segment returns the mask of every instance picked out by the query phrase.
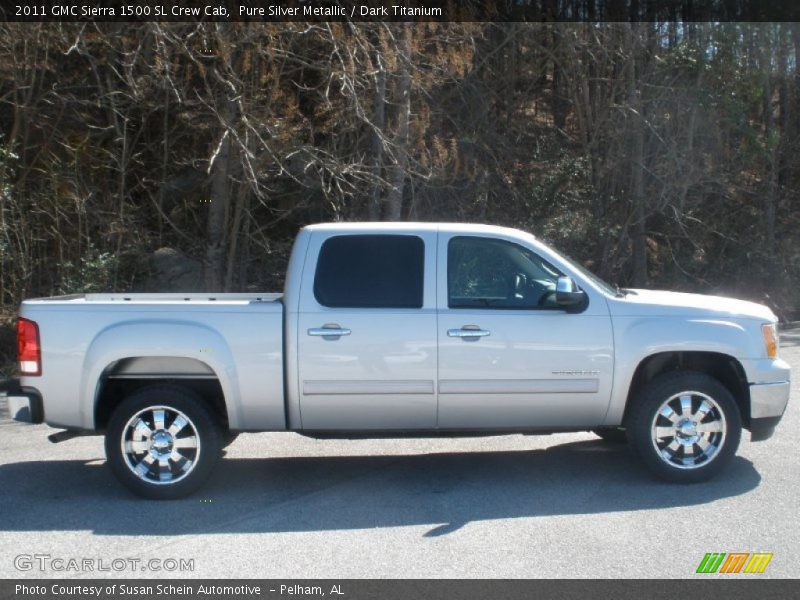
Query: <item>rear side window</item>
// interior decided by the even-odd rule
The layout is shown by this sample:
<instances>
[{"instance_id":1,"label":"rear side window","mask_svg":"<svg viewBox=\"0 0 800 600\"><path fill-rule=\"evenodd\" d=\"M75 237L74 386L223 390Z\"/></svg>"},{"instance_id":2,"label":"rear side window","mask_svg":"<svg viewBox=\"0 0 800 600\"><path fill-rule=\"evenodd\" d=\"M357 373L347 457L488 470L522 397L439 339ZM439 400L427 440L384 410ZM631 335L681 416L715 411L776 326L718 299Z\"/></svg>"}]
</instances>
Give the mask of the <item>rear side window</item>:
<instances>
[{"instance_id":1,"label":"rear side window","mask_svg":"<svg viewBox=\"0 0 800 600\"><path fill-rule=\"evenodd\" d=\"M325 241L321 247L314 282L314 295L319 304L327 307L368 308L421 308L423 304L424 256L424 242L420 237L404 235L350 235L333 237Z\"/></svg>"}]
</instances>

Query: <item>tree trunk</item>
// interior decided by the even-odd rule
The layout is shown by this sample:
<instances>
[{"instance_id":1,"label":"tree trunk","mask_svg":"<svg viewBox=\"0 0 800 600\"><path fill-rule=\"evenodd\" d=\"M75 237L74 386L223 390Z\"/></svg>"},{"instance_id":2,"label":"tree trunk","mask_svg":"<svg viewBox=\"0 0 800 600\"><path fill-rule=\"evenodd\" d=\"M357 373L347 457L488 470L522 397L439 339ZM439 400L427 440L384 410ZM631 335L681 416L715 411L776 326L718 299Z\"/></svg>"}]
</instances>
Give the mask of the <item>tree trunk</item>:
<instances>
[{"instance_id":1,"label":"tree trunk","mask_svg":"<svg viewBox=\"0 0 800 600\"><path fill-rule=\"evenodd\" d=\"M239 237L243 216L248 210L247 204L249 199L249 191L248 186L244 184L240 184L237 191L232 223L230 229L231 234L228 245L227 261L224 280L224 291L228 292L232 291L236 269L236 261Z\"/></svg>"},{"instance_id":2,"label":"tree trunk","mask_svg":"<svg viewBox=\"0 0 800 600\"><path fill-rule=\"evenodd\" d=\"M226 236L228 207L230 199L230 189L229 174L231 161L232 145L230 130L233 126L233 122L236 116L236 102L226 98L223 110L223 129L212 159L210 170L211 178L211 190L207 229L206 266L205 279L206 291L220 291L223 287L223 277L225 262Z\"/></svg>"},{"instance_id":3,"label":"tree trunk","mask_svg":"<svg viewBox=\"0 0 800 600\"><path fill-rule=\"evenodd\" d=\"M555 126L562 132L566 126L567 111L566 90L566 78L563 72L560 61L562 57L562 33L563 29L560 27L553 27L553 52L554 58L553 62L552 83L552 114Z\"/></svg>"},{"instance_id":4,"label":"tree trunk","mask_svg":"<svg viewBox=\"0 0 800 600\"><path fill-rule=\"evenodd\" d=\"M763 75L763 112L764 134L766 142L767 180L764 209L764 215L766 246L766 252L769 259L768 268L770 272L774 272L775 250L775 208L777 196L777 163L778 147L772 102L773 90L773 80L770 60L769 41L762 28L760 43L760 65Z\"/></svg>"},{"instance_id":5,"label":"tree trunk","mask_svg":"<svg viewBox=\"0 0 800 600\"><path fill-rule=\"evenodd\" d=\"M639 50L639 35L640 23L634 23L629 26L629 47L630 53L627 76L628 81L629 123L632 135L630 163L632 171L631 176L631 200L633 204L633 226L632 230L633 254L633 261L632 284L637 287L644 287L647 283L647 272L646 211L643 179L644 173L644 127L643 108L640 91L637 84L636 69L637 54Z\"/></svg>"},{"instance_id":6,"label":"tree trunk","mask_svg":"<svg viewBox=\"0 0 800 600\"><path fill-rule=\"evenodd\" d=\"M411 34L410 23L406 22L402 24L402 35L400 47L400 76L397 84L398 116L397 132L394 144L395 159L390 182L391 187L387 197L385 211L385 219L389 221L397 221L401 220L404 187L408 157L408 146L410 115L411 69Z\"/></svg>"},{"instance_id":7,"label":"tree trunk","mask_svg":"<svg viewBox=\"0 0 800 600\"><path fill-rule=\"evenodd\" d=\"M381 212L381 199L382 193L381 174L383 163L383 155L384 143L382 137L385 131L386 76L386 74L380 54L380 50L376 50L375 65L377 72L375 80L376 90L373 107L373 126L372 137L373 163L373 183L369 206L369 220L378 222Z\"/></svg>"}]
</instances>

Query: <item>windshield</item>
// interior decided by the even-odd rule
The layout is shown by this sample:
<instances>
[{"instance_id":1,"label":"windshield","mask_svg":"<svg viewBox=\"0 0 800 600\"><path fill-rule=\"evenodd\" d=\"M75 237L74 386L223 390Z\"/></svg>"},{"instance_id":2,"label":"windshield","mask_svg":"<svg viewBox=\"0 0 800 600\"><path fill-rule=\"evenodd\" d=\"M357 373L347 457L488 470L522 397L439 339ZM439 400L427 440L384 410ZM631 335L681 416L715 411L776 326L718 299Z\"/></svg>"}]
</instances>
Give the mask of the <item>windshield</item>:
<instances>
[{"instance_id":1,"label":"windshield","mask_svg":"<svg viewBox=\"0 0 800 600\"><path fill-rule=\"evenodd\" d=\"M620 295L620 289L608 283L601 278L584 267L580 262L566 254L550 246L551 250L571 266L606 292L612 295Z\"/></svg>"}]
</instances>

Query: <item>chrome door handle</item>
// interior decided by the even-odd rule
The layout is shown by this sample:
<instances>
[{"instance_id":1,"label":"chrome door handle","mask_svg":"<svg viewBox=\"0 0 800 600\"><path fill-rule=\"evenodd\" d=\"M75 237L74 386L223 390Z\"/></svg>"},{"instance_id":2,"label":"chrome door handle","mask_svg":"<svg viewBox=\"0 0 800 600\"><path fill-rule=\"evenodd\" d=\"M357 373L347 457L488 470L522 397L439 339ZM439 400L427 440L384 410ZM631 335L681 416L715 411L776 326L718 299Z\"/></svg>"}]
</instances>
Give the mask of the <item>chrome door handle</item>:
<instances>
[{"instance_id":1,"label":"chrome door handle","mask_svg":"<svg viewBox=\"0 0 800 600\"><path fill-rule=\"evenodd\" d=\"M485 337L490 335L490 331L481 329L475 326L465 326L459 329L450 329L446 332L449 337L469 338L476 337Z\"/></svg>"},{"instance_id":2,"label":"chrome door handle","mask_svg":"<svg viewBox=\"0 0 800 600\"><path fill-rule=\"evenodd\" d=\"M311 328L306 331L309 336L319 336L327 338L337 338L341 336L346 336L351 335L351 330L346 328L342 328L334 324L326 325L320 328Z\"/></svg>"}]
</instances>

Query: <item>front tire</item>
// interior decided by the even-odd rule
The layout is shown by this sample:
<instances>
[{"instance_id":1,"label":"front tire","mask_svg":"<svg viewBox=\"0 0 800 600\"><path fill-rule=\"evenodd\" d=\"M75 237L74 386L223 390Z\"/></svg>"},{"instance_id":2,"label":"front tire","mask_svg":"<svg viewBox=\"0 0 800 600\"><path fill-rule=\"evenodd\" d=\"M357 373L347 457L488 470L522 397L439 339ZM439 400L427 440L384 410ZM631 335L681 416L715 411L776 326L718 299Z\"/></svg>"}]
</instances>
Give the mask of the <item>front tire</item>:
<instances>
[{"instance_id":1,"label":"front tire","mask_svg":"<svg viewBox=\"0 0 800 600\"><path fill-rule=\"evenodd\" d=\"M670 482L691 483L705 481L715 476L731 462L740 442L742 425L740 411L730 391L717 380L703 373L685 371L665 374L657 377L644 387L636 399L627 423L627 430L633 448L655 475Z\"/></svg>"},{"instance_id":2,"label":"front tire","mask_svg":"<svg viewBox=\"0 0 800 600\"><path fill-rule=\"evenodd\" d=\"M216 419L201 397L190 390L177 386L156 385L143 388L124 399L111 416L105 438L107 462L119 481L137 495L152 499L175 499L184 497L196 491L207 479L221 454L222 435Z\"/></svg>"}]
</instances>

